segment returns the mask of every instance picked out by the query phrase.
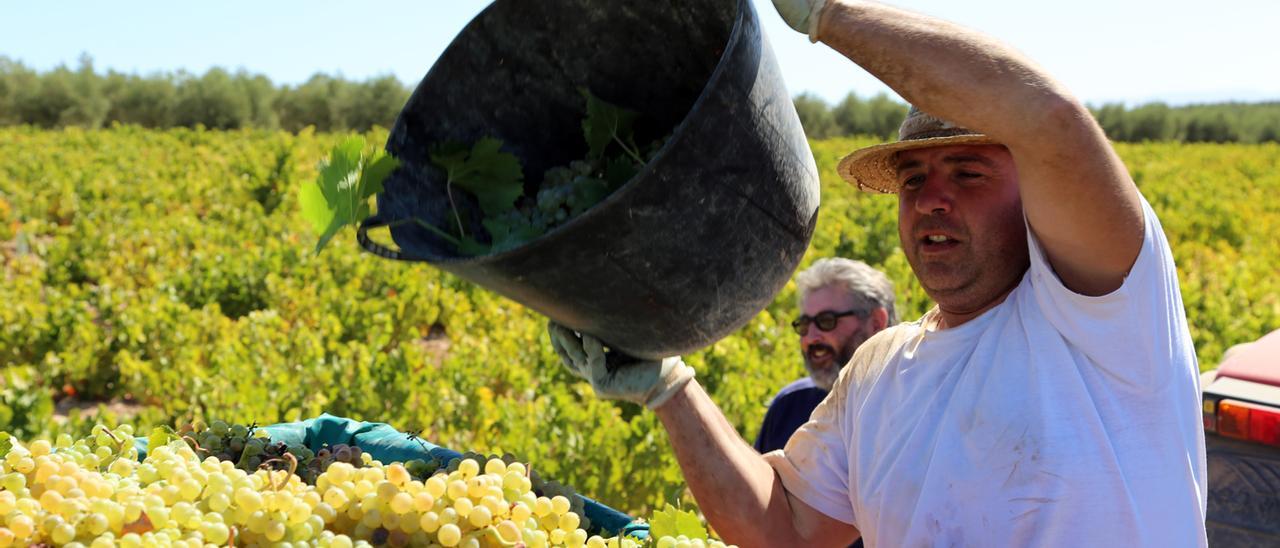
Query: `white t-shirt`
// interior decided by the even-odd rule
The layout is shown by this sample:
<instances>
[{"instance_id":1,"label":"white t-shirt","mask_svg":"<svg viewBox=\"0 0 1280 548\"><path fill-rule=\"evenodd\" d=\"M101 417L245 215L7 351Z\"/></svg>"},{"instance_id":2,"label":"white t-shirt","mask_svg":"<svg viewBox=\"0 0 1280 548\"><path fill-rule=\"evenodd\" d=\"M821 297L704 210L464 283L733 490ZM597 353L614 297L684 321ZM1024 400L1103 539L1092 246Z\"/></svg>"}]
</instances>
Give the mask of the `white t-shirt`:
<instances>
[{"instance_id":1,"label":"white t-shirt","mask_svg":"<svg viewBox=\"0 0 1280 548\"><path fill-rule=\"evenodd\" d=\"M1004 302L975 319L951 329L927 330L917 321L883 331L861 346L826 399L783 449L767 455L789 492L823 513L859 528L868 546L1158 546L1205 546L1206 468L1197 361L1188 330L1172 257L1160 224L1144 198L1145 237L1137 260L1120 289L1099 298L1079 295L1066 288L1055 275L1030 231L1031 268Z\"/></svg>"}]
</instances>

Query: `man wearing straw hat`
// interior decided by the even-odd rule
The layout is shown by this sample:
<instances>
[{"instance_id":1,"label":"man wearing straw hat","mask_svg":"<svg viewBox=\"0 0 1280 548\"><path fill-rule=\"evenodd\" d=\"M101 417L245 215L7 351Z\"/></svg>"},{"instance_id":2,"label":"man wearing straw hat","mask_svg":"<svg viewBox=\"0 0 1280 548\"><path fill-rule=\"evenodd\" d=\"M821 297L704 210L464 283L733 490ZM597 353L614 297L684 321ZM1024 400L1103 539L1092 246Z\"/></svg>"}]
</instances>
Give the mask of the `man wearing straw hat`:
<instances>
[{"instance_id":1,"label":"man wearing straw hat","mask_svg":"<svg viewBox=\"0 0 1280 548\"><path fill-rule=\"evenodd\" d=\"M840 546L860 536L871 546L1205 546L1206 488L1204 437L1200 419L1198 371L1170 249L1157 218L1089 112L1059 83L1021 54L985 36L926 16L859 0L773 0L789 25L847 56L915 105L900 129L900 141L854 152L838 165L841 176L865 191L898 194L900 244L920 283L937 305L920 319L879 332L859 348L825 400L782 450L760 455L742 440L678 357L607 370L600 341L551 325L551 339L564 361L602 396L646 404L661 418L699 508L725 540L744 546Z\"/></svg>"}]
</instances>

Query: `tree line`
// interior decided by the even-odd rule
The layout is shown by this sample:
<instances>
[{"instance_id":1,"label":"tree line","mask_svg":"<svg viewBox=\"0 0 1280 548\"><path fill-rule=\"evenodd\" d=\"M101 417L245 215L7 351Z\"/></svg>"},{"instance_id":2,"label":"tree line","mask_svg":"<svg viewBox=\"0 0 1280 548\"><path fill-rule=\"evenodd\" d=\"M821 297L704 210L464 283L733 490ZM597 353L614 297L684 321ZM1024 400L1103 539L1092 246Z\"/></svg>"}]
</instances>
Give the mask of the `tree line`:
<instances>
[{"instance_id":1,"label":"tree line","mask_svg":"<svg viewBox=\"0 0 1280 548\"><path fill-rule=\"evenodd\" d=\"M1115 103L1089 107L1110 139L1123 142L1169 141L1227 143L1247 143L1280 142L1280 101L1256 103L1226 103L1191 105L1174 107L1161 103L1152 103L1129 107ZM801 121L809 137L817 139L845 136L868 135L886 139L894 138L899 125L909 107L883 94L863 99L851 93L833 106L813 95L805 93L795 97L794 102Z\"/></svg>"},{"instance_id":2,"label":"tree line","mask_svg":"<svg viewBox=\"0 0 1280 548\"><path fill-rule=\"evenodd\" d=\"M278 86L265 76L213 67L200 76L181 71L141 76L110 71L99 75L88 56L82 56L76 69L63 66L40 74L16 61L0 56L0 126L26 124L49 128L73 126L95 128L117 123L156 128L203 126L212 129L233 129L249 127L297 131L312 125L319 131L364 131L373 126L390 127L411 91L392 75L358 82L317 74L298 86Z\"/></svg>"},{"instance_id":3,"label":"tree line","mask_svg":"<svg viewBox=\"0 0 1280 548\"><path fill-rule=\"evenodd\" d=\"M0 126L25 124L49 128L73 126L95 128L118 123L157 128L203 126L214 130L251 127L297 131L312 125L319 131L363 131L375 126L390 127L412 91L392 75L355 82L318 73L302 84L278 86L265 76L215 67L198 76L183 71L142 76L111 71L99 74L86 54L74 69L64 66L41 73L0 55ZM1227 103L1179 106L1153 103L1130 107L1114 103L1090 108L1111 140L1128 142L1161 141L1240 143L1280 142L1280 101L1259 103ZM892 140L909 107L884 93L864 98L851 93L833 105L810 93L796 95L793 101L807 135L814 140L861 134Z\"/></svg>"}]
</instances>

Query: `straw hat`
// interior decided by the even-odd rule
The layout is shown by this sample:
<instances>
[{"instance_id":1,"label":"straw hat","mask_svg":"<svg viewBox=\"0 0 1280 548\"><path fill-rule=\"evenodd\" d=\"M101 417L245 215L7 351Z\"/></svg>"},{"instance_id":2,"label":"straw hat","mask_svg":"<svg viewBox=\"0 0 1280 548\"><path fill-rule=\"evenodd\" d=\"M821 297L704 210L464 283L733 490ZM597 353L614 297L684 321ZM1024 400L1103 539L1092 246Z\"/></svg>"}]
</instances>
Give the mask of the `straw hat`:
<instances>
[{"instance_id":1,"label":"straw hat","mask_svg":"<svg viewBox=\"0 0 1280 548\"><path fill-rule=\"evenodd\" d=\"M986 135L959 126L928 114L912 106L900 127L898 141L860 149L848 155L838 164L837 171L846 180L865 192L893 194L899 192L895 154L901 151L940 146L989 144L998 144Z\"/></svg>"}]
</instances>

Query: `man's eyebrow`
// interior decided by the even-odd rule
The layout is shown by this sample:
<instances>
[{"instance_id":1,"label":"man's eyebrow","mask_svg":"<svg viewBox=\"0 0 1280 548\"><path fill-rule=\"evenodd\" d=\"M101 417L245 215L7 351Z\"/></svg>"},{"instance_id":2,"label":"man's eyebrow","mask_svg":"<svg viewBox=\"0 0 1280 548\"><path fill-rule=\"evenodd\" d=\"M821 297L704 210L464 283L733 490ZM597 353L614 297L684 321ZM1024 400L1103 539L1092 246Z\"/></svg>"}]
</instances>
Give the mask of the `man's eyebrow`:
<instances>
[{"instance_id":1,"label":"man's eyebrow","mask_svg":"<svg viewBox=\"0 0 1280 548\"><path fill-rule=\"evenodd\" d=\"M943 158L943 163L952 164L977 163L990 168L996 168L995 162L985 156L977 154L958 153L949 155ZM908 160L899 163L896 167L896 172L900 174L905 171L921 167L924 164L919 160Z\"/></svg>"},{"instance_id":2,"label":"man's eyebrow","mask_svg":"<svg viewBox=\"0 0 1280 548\"><path fill-rule=\"evenodd\" d=\"M917 168L921 166L922 162L918 160L908 160L910 161L900 162L896 167L896 171L900 174L904 171L911 169Z\"/></svg>"},{"instance_id":3,"label":"man's eyebrow","mask_svg":"<svg viewBox=\"0 0 1280 548\"><path fill-rule=\"evenodd\" d=\"M943 162L949 164L972 163L978 163L988 167L995 167L995 163L985 156L974 154L957 154L953 155L949 155L943 158Z\"/></svg>"}]
</instances>

